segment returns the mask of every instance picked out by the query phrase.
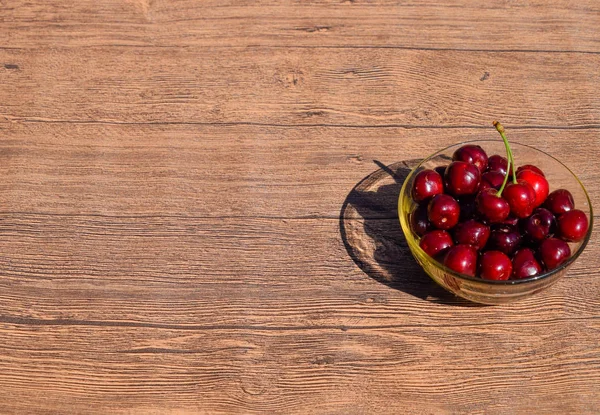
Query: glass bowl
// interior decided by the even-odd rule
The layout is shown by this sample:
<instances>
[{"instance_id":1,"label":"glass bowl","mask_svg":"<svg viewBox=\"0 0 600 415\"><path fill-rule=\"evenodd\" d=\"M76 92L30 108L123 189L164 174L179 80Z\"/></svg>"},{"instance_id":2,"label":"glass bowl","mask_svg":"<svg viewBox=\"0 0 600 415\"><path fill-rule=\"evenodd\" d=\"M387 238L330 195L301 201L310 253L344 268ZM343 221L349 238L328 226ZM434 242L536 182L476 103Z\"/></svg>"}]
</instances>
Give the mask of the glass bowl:
<instances>
[{"instance_id":1,"label":"glass bowl","mask_svg":"<svg viewBox=\"0 0 600 415\"><path fill-rule=\"evenodd\" d=\"M511 143L516 165L534 164L543 171L550 185L550 191L562 188L569 190L573 195L576 208L585 212L589 221L589 229L584 239L577 243L569 243L572 255L567 261L557 268L537 276L525 279L500 281L484 280L458 273L446 267L425 253L419 246L419 238L412 230L410 224L410 215L417 206L410 194L416 174L424 169L433 169L440 166L446 166L451 162L453 153L460 147L466 144L480 145L488 155L499 154L505 157L506 151L502 140L477 140L456 144L440 150L424 160L408 175L399 194L398 211L401 226L413 256L431 278L447 290L461 297L474 302L493 305L507 303L530 296L549 287L565 274L568 269L583 251L591 236L593 221L591 201L582 183L565 165L551 155L529 146L516 143Z\"/></svg>"}]
</instances>

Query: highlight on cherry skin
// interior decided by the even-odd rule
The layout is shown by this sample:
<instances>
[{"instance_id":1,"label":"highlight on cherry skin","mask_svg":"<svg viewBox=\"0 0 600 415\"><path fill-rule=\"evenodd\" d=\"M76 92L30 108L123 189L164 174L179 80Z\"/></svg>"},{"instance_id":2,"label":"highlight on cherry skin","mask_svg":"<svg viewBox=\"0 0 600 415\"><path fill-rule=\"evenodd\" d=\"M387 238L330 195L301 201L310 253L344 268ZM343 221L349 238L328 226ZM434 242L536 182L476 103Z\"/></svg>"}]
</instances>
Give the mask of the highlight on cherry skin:
<instances>
[{"instance_id":1,"label":"highlight on cherry skin","mask_svg":"<svg viewBox=\"0 0 600 415\"><path fill-rule=\"evenodd\" d=\"M534 164L517 165L502 124L493 122L505 145L506 153L488 155L482 146L468 144L457 149L448 165L421 171L415 177L411 191L412 198L418 205L409 217L412 230L420 239L420 247L430 256L456 272L486 280L515 280L534 277L557 268L571 256L570 242L578 242L584 239L589 229L589 220L584 211L577 209L571 192L567 189L553 189L552 184L540 168Z\"/></svg>"}]
</instances>

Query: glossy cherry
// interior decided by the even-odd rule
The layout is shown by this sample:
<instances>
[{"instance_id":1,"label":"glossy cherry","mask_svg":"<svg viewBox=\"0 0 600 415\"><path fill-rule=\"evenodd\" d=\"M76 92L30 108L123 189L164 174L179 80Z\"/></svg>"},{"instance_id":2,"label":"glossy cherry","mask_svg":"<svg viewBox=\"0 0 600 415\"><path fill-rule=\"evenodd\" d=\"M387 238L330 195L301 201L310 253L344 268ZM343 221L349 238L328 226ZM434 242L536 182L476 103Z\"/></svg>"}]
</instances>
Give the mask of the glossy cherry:
<instances>
[{"instance_id":1,"label":"glossy cherry","mask_svg":"<svg viewBox=\"0 0 600 415\"><path fill-rule=\"evenodd\" d=\"M502 173L500 174L506 175L508 170L508 159L499 155L493 155L488 158L488 171L497 172ZM512 169L510 169L510 173L512 173Z\"/></svg>"},{"instance_id":2,"label":"glossy cherry","mask_svg":"<svg viewBox=\"0 0 600 415\"><path fill-rule=\"evenodd\" d=\"M491 250L483 253L480 259L479 266L480 276L482 279L493 280L508 280L512 273L512 263L509 257L502 252Z\"/></svg>"},{"instance_id":3,"label":"glossy cherry","mask_svg":"<svg viewBox=\"0 0 600 415\"><path fill-rule=\"evenodd\" d=\"M574 200L572 194L568 190L564 189L559 189L550 193L547 198L545 202L544 207L551 211L555 215L561 215L561 214L571 210L575 208Z\"/></svg>"},{"instance_id":4,"label":"glossy cherry","mask_svg":"<svg viewBox=\"0 0 600 415\"><path fill-rule=\"evenodd\" d=\"M533 250L528 248L524 248L519 250L514 254L512 262L513 268L512 278L516 279L520 279L532 277L538 275L542 272L542 267L536 258Z\"/></svg>"},{"instance_id":5,"label":"glossy cherry","mask_svg":"<svg viewBox=\"0 0 600 415\"><path fill-rule=\"evenodd\" d=\"M535 199L535 192L529 183L522 180L515 183L509 182L504 189L502 195L508 203L510 207L510 212L515 216L519 218L523 218L530 215L535 207L534 205Z\"/></svg>"},{"instance_id":6,"label":"glossy cherry","mask_svg":"<svg viewBox=\"0 0 600 415\"><path fill-rule=\"evenodd\" d=\"M477 258L478 256L477 251L473 246L462 244L451 247L447 252L443 262L445 266L457 272L471 276L475 276L477 271Z\"/></svg>"},{"instance_id":7,"label":"glossy cherry","mask_svg":"<svg viewBox=\"0 0 600 415\"><path fill-rule=\"evenodd\" d=\"M433 229L433 225L431 223L428 218L427 204L422 204L417 207L412 213L410 217L411 224L411 228L416 235L422 236L429 231Z\"/></svg>"},{"instance_id":8,"label":"glossy cherry","mask_svg":"<svg viewBox=\"0 0 600 415\"><path fill-rule=\"evenodd\" d=\"M589 225L587 216L584 212L578 209L574 209L564 213L558 217L558 232L561 239L572 242L578 242L582 240L587 233Z\"/></svg>"},{"instance_id":9,"label":"glossy cherry","mask_svg":"<svg viewBox=\"0 0 600 415\"><path fill-rule=\"evenodd\" d=\"M472 219L458 224L453 231L454 239L457 244L467 244L472 246L479 250L484 248L490 235L490 228L481 222Z\"/></svg>"},{"instance_id":10,"label":"glossy cherry","mask_svg":"<svg viewBox=\"0 0 600 415\"><path fill-rule=\"evenodd\" d=\"M527 165L523 165L517 168L517 175L522 171L526 170L530 170L545 177L545 175L541 169L534 165L529 164Z\"/></svg>"},{"instance_id":11,"label":"glossy cherry","mask_svg":"<svg viewBox=\"0 0 600 415\"><path fill-rule=\"evenodd\" d=\"M508 225L495 225L491 231L487 246L488 249L501 251L507 255L512 255L521 244L522 240L521 235L516 228Z\"/></svg>"},{"instance_id":12,"label":"glossy cherry","mask_svg":"<svg viewBox=\"0 0 600 415\"><path fill-rule=\"evenodd\" d=\"M479 214L491 223L496 223L504 221L508 216L510 212L510 207L506 199L497 195L497 190L490 188L482 191L477 195L476 202L477 210Z\"/></svg>"},{"instance_id":13,"label":"glossy cherry","mask_svg":"<svg viewBox=\"0 0 600 415\"><path fill-rule=\"evenodd\" d=\"M476 165L461 161L453 161L447 168L445 172L444 178L446 189L449 193L455 196L467 195L471 195L476 193L478 189L480 180L480 172Z\"/></svg>"},{"instance_id":14,"label":"glossy cherry","mask_svg":"<svg viewBox=\"0 0 600 415\"><path fill-rule=\"evenodd\" d=\"M549 193L549 184L545 177L541 174L529 169L524 169L517 173L517 180L522 180L530 184L533 189L535 194L534 207L537 207L543 204L547 197Z\"/></svg>"},{"instance_id":15,"label":"glossy cherry","mask_svg":"<svg viewBox=\"0 0 600 415\"><path fill-rule=\"evenodd\" d=\"M529 241L538 243L555 233L556 229L556 220L553 214L548 210L544 208L539 208L534 211L532 215L522 220L521 225L524 234Z\"/></svg>"},{"instance_id":16,"label":"glossy cherry","mask_svg":"<svg viewBox=\"0 0 600 415\"><path fill-rule=\"evenodd\" d=\"M460 208L458 202L452 197L446 194L439 194L432 198L428 205L428 219L433 225L439 229L446 230L452 228L458 223L460 212Z\"/></svg>"},{"instance_id":17,"label":"glossy cherry","mask_svg":"<svg viewBox=\"0 0 600 415\"><path fill-rule=\"evenodd\" d=\"M486 172L488 161L488 157L486 153L481 146L477 145L464 145L455 151L452 157L453 161L461 161L473 164L479 169L480 173Z\"/></svg>"},{"instance_id":18,"label":"glossy cherry","mask_svg":"<svg viewBox=\"0 0 600 415\"><path fill-rule=\"evenodd\" d=\"M496 171L487 172L483 173L481 177L479 189L480 191L489 188L493 188L497 190L502 186L504 179L504 175L501 173Z\"/></svg>"},{"instance_id":19,"label":"glossy cherry","mask_svg":"<svg viewBox=\"0 0 600 415\"><path fill-rule=\"evenodd\" d=\"M454 245L452 238L448 232L440 230L433 230L422 237L419 244L421 248L431 257L435 257Z\"/></svg>"},{"instance_id":20,"label":"glossy cherry","mask_svg":"<svg viewBox=\"0 0 600 415\"><path fill-rule=\"evenodd\" d=\"M442 176L434 170L427 169L418 173L414 179L412 191L412 198L418 203L426 200L438 194L443 193L444 189Z\"/></svg>"},{"instance_id":21,"label":"glossy cherry","mask_svg":"<svg viewBox=\"0 0 600 415\"><path fill-rule=\"evenodd\" d=\"M538 250L541 260L546 267L547 270L551 270L556 268L566 261L570 257L571 253L569 245L563 240L556 238L548 238L541 242Z\"/></svg>"}]
</instances>

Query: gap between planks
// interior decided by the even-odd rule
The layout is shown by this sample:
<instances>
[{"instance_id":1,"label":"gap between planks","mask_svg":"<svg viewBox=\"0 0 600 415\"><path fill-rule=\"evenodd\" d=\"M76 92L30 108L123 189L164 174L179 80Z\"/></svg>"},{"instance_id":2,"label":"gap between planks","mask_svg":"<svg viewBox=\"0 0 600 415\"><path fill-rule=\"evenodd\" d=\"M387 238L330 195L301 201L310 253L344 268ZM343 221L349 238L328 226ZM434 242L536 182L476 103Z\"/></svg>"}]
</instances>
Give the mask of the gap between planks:
<instances>
[{"instance_id":1,"label":"gap between planks","mask_svg":"<svg viewBox=\"0 0 600 415\"><path fill-rule=\"evenodd\" d=\"M0 125L13 123L34 124L63 124L86 125L180 125L207 126L251 126L281 128L343 128L366 129L384 129L388 128L405 129L483 129L488 130L491 128L486 125L429 125L407 124L381 124L377 125L361 124L333 124L327 123L297 124L266 123L241 121L239 122L217 122L173 121L141 121L137 122L108 120L74 120L52 119L20 118L4 114L0 114L1 117L5 117L7 121L0 123ZM589 130L600 129L600 124L587 124L564 126L538 125L513 125L506 123L503 124L512 129L533 130Z\"/></svg>"},{"instance_id":2,"label":"gap between planks","mask_svg":"<svg viewBox=\"0 0 600 415\"><path fill-rule=\"evenodd\" d=\"M584 54L599 55L600 51L559 49L494 49L472 48L451 48L419 47L395 45L294 45L285 46L252 44L239 46L233 45L153 45L131 44L94 44L82 46L80 45L74 46L54 46L53 49L82 49L105 48L125 48L168 49L275 49L338 49L342 50L349 49L386 49L399 50L455 52L459 52L470 53L474 52L481 53L511 53L542 54L546 53L553 54ZM29 51L44 50L48 47L20 47L0 46L0 50L15 51Z\"/></svg>"}]
</instances>

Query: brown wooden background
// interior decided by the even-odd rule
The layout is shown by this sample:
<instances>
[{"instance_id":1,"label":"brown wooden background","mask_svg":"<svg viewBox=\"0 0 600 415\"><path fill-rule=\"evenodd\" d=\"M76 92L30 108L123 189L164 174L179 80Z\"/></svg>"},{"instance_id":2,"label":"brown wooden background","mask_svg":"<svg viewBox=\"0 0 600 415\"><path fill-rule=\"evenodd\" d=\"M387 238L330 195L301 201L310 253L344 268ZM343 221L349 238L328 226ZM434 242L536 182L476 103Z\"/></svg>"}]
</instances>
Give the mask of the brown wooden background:
<instances>
[{"instance_id":1,"label":"brown wooden background","mask_svg":"<svg viewBox=\"0 0 600 415\"><path fill-rule=\"evenodd\" d=\"M0 413L243 413L398 413L430 414L600 413L600 279L597 232L567 278L548 291L512 306L476 307L441 292L407 256L393 211L398 186L356 196L351 189L382 166L422 158L437 148L468 139L496 137L490 121L500 118L515 141L531 144L563 159L589 188L594 206L600 206L600 4L594 0L472 1L312 0L300 1L156 0L0 0ZM352 252L374 256L389 273L356 265ZM339 218L345 201L365 207L360 218Z\"/></svg>"}]
</instances>

